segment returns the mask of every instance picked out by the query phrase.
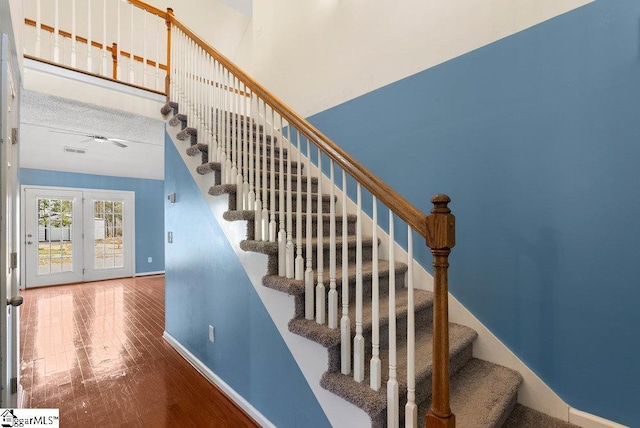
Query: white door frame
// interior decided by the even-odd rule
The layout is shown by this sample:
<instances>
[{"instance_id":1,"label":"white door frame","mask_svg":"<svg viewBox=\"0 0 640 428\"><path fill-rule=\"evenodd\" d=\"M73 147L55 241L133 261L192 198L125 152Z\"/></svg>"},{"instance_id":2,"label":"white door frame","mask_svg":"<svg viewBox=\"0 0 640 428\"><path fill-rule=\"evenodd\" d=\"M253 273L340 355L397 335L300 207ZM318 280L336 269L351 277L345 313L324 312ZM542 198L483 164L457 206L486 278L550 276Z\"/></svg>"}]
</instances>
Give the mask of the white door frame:
<instances>
[{"instance_id":1,"label":"white door frame","mask_svg":"<svg viewBox=\"0 0 640 428\"><path fill-rule=\"evenodd\" d=\"M91 190L84 192L84 200L85 238L84 253L85 281L95 281L109 278L133 276L135 267L135 192L129 191ZM94 234L96 230L94 222L94 217L93 202L97 200L110 200L124 203L125 212L123 214L124 227L123 229L124 255L122 268L95 269L93 264L95 255L95 238Z\"/></svg>"},{"instance_id":2,"label":"white door frame","mask_svg":"<svg viewBox=\"0 0 640 428\"><path fill-rule=\"evenodd\" d=\"M78 259L84 259L84 270L81 281L92 281L113 278L134 276L135 272L135 191L63 187L28 185L21 185L21 192L24 196L26 189L38 189L53 192L51 193L69 191L82 192L84 201L80 214L84 217L83 224L84 234L83 250ZM126 225L124 229L125 236L124 265L122 269L111 269L99 270L93 269L93 261L94 223L92 218L85 220L89 217L93 217L93 205L92 200L97 199L105 199L117 200L125 202L125 210L124 214ZM27 276L27 264L29 260L24 260L21 271L24 279L23 283L27 285L29 280ZM27 231L25 226L21 242L23 254L26 254ZM26 226L26 197L22 197L22 221Z\"/></svg>"},{"instance_id":3,"label":"white door frame","mask_svg":"<svg viewBox=\"0 0 640 428\"><path fill-rule=\"evenodd\" d=\"M19 303L22 298L18 296L19 286L19 259L18 230L20 226L18 209L20 194L18 190L18 177L19 157L17 135L12 132L18 129L18 112L19 104L15 82L12 77L12 66L9 48L9 37L2 33L0 44L0 137L2 141L0 145L0 266L0 358L1 362L0 381L2 388L0 395L0 408L14 408L19 406L19 397L21 390L19 379L19 326L20 312Z\"/></svg>"},{"instance_id":4,"label":"white door frame","mask_svg":"<svg viewBox=\"0 0 640 428\"><path fill-rule=\"evenodd\" d=\"M35 287L82 282L84 278L83 271L83 245L84 241L83 236L84 229L83 224L83 192L77 190L44 188L40 187L22 186L24 220L24 241L26 245L24 250L25 282L25 287ZM38 275L39 264L40 230L37 217L38 209L37 203L39 198L71 200L73 204L72 209L72 216L73 220L72 227L69 233L72 245L72 262L71 271L48 274L42 276ZM59 228L60 235L64 235L63 228ZM35 265L31 264L35 259ZM31 212L31 216L26 215Z\"/></svg>"}]
</instances>

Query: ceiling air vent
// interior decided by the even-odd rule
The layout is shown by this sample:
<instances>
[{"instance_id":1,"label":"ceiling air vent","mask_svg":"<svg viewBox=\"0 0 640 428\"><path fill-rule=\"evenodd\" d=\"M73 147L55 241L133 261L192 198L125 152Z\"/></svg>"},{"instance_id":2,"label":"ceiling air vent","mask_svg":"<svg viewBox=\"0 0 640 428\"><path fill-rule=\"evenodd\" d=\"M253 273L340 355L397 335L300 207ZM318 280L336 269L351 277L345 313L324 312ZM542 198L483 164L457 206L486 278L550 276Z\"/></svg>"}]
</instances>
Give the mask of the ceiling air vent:
<instances>
[{"instance_id":1,"label":"ceiling air vent","mask_svg":"<svg viewBox=\"0 0 640 428\"><path fill-rule=\"evenodd\" d=\"M88 149L82 148L77 148L65 146L64 149L65 152L68 153L85 154L87 150Z\"/></svg>"}]
</instances>

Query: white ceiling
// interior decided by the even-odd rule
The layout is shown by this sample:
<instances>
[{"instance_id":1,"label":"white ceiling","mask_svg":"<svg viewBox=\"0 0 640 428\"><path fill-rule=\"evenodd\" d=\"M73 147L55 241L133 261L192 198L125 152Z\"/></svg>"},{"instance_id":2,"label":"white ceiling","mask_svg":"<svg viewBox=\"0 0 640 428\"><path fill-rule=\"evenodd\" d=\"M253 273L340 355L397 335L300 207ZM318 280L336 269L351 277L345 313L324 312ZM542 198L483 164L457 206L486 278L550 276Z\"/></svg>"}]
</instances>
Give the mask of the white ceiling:
<instances>
[{"instance_id":1,"label":"white ceiling","mask_svg":"<svg viewBox=\"0 0 640 428\"><path fill-rule=\"evenodd\" d=\"M20 167L113 176L159 179L164 178L164 121L157 120L121 111L78 102L23 89L21 103L20 152ZM69 132L132 140L125 149L107 142L94 140L84 135L69 135L60 132ZM64 152L64 146L87 149L85 154L68 153Z\"/></svg>"}]
</instances>

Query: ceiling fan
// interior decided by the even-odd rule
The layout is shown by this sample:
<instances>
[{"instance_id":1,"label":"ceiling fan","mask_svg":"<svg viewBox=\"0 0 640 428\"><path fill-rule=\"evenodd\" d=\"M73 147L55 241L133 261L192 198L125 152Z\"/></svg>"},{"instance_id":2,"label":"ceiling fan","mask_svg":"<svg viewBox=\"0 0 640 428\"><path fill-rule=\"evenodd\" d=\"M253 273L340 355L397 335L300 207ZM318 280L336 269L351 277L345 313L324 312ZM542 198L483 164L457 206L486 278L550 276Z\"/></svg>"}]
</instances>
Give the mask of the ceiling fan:
<instances>
[{"instance_id":1,"label":"ceiling fan","mask_svg":"<svg viewBox=\"0 0 640 428\"><path fill-rule=\"evenodd\" d=\"M102 135L88 134L80 132L49 129L50 132L71 135L77 135L81 136L88 137L87 139L80 141L83 142L91 141L100 142L108 142L113 144L121 148L125 148L129 146L125 143L133 144L134 143L149 144L151 143L111 137L107 137Z\"/></svg>"}]
</instances>

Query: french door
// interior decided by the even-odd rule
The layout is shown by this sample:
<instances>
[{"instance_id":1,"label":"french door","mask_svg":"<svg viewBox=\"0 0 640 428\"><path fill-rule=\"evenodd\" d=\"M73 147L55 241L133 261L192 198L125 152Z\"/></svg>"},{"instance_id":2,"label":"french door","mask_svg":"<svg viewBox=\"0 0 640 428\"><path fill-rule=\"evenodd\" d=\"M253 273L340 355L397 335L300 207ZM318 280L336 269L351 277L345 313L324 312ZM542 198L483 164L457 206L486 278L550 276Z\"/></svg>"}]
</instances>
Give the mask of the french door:
<instances>
[{"instance_id":1,"label":"french door","mask_svg":"<svg viewBox=\"0 0 640 428\"><path fill-rule=\"evenodd\" d=\"M24 186L25 214L25 286L31 287L100 280L105 279L132 276L134 265L134 204L135 196L133 192L95 190L28 187Z\"/></svg>"}]
</instances>

